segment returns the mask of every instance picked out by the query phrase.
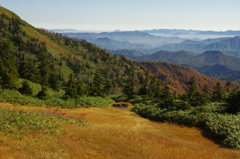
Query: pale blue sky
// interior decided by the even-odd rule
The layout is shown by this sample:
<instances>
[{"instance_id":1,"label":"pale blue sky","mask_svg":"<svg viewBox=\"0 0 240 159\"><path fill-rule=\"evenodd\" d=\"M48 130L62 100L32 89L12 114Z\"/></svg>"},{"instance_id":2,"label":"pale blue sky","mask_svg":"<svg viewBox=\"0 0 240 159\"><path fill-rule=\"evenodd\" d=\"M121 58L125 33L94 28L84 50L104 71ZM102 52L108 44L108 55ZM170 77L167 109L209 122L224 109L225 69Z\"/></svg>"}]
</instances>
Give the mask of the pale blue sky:
<instances>
[{"instance_id":1,"label":"pale blue sky","mask_svg":"<svg viewBox=\"0 0 240 159\"><path fill-rule=\"evenodd\" d=\"M23 19L34 26L39 28L52 29L66 29L89 30L107 30L111 31L116 29L123 30L133 30L156 29L180 29L215 30L225 31L226 30L240 30L240 0L0 0L0 5L16 13Z\"/></svg>"}]
</instances>

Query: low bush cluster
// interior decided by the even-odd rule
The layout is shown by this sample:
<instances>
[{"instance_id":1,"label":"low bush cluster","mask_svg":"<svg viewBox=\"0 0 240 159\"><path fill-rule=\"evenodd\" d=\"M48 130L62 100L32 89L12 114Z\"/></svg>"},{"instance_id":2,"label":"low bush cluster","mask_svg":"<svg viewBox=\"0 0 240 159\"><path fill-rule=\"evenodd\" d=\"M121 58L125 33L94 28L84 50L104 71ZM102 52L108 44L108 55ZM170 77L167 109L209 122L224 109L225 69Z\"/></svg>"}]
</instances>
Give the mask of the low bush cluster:
<instances>
[{"instance_id":1,"label":"low bush cluster","mask_svg":"<svg viewBox=\"0 0 240 159\"><path fill-rule=\"evenodd\" d=\"M27 96L23 95L17 91L15 90L4 89L0 90L0 102L7 102L15 104L25 105L32 106L43 106L52 107L71 108L91 107L108 107L109 105L110 104L115 102L110 98L112 97L103 97L105 98L99 97L89 97L85 96L76 98L77 99L70 98L66 100L60 98L60 95L56 95L56 94L50 92L48 97L46 100L42 100L37 98L33 96Z\"/></svg>"},{"instance_id":2,"label":"low bush cluster","mask_svg":"<svg viewBox=\"0 0 240 159\"><path fill-rule=\"evenodd\" d=\"M138 104L133 107L132 110L142 116L150 119L158 121L165 122L180 124L190 126L195 126L205 130L210 134L215 137L222 141L221 146L227 148L240 149L240 115L223 114L221 113L225 106L221 106L215 102L214 104L210 104L204 108L200 107L192 108L188 110L177 110L161 109L156 105L152 105Z\"/></svg>"}]
</instances>

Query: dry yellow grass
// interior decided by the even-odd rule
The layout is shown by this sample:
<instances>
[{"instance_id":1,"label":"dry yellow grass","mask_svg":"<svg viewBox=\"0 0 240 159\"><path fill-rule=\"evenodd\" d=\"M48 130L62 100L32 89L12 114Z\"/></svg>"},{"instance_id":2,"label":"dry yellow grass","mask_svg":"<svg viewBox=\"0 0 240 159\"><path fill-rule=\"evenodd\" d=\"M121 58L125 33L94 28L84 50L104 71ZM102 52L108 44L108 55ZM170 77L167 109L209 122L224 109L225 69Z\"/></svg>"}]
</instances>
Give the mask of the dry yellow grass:
<instances>
[{"instance_id":1,"label":"dry yellow grass","mask_svg":"<svg viewBox=\"0 0 240 159\"><path fill-rule=\"evenodd\" d=\"M118 109L110 107L108 108L84 108L69 110L71 109L63 109L63 111L72 114L87 113L86 121L92 125L92 127L85 127L73 125L66 125L67 132L62 135L30 134L26 137L21 139L0 133L0 158L45 158L77 158L90 158L110 159L114 158L159 159L227 159L233 159L240 158L240 152L238 151L219 148L219 146L212 141L202 136L201 132L196 128L183 127L175 125L171 125L164 123L153 122L140 117L134 113L126 109ZM1 107L7 107L13 109L22 109L30 111L43 111L47 108L41 107L17 107L10 104L0 104Z\"/></svg>"}]
</instances>

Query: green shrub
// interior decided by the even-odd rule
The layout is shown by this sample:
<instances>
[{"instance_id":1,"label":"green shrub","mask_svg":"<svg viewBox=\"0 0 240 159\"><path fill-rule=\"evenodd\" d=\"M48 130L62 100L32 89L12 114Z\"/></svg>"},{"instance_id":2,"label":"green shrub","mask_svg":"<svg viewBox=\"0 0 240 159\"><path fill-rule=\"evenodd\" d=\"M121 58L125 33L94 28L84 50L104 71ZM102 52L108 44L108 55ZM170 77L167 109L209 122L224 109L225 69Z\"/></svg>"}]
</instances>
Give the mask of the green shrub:
<instances>
[{"instance_id":1,"label":"green shrub","mask_svg":"<svg viewBox=\"0 0 240 159\"><path fill-rule=\"evenodd\" d=\"M239 135L240 137L240 132L234 132L236 133L232 133L225 138L222 143L223 147L228 148L234 149L238 149L239 151L240 147L240 139Z\"/></svg>"},{"instance_id":2,"label":"green shrub","mask_svg":"<svg viewBox=\"0 0 240 159\"><path fill-rule=\"evenodd\" d=\"M204 107L197 107L190 110L183 110L161 109L156 106L157 105L151 104L153 105L137 104L131 110L142 116L153 120L172 123L181 124L189 126L195 126L201 128L205 130L213 136L221 140L222 140L222 146L227 148L240 149L240 123L239 125L240 119L240 115L221 114L225 107L217 103L213 103L208 105Z\"/></svg>"},{"instance_id":3,"label":"green shrub","mask_svg":"<svg viewBox=\"0 0 240 159\"><path fill-rule=\"evenodd\" d=\"M28 81L25 80L22 85L22 87L18 89L21 94L30 95L34 94L33 93L33 91Z\"/></svg>"},{"instance_id":4,"label":"green shrub","mask_svg":"<svg viewBox=\"0 0 240 159\"><path fill-rule=\"evenodd\" d=\"M186 110L191 109L191 106L188 102L180 100L176 100L174 103L176 111L177 110Z\"/></svg>"},{"instance_id":5,"label":"green shrub","mask_svg":"<svg viewBox=\"0 0 240 159\"><path fill-rule=\"evenodd\" d=\"M85 97L79 97L75 99L69 99L65 100L59 97L63 94L65 93L61 91L55 92L50 89L48 90L48 94L47 99L43 100L40 99L33 96L27 96L23 95L17 91L13 90L3 89L4 90L0 90L0 102L7 102L15 104L25 105L32 106L41 106L52 107L71 108L92 107L108 107L110 104L115 102L110 96L105 98L99 97L89 97L83 96Z\"/></svg>"}]
</instances>

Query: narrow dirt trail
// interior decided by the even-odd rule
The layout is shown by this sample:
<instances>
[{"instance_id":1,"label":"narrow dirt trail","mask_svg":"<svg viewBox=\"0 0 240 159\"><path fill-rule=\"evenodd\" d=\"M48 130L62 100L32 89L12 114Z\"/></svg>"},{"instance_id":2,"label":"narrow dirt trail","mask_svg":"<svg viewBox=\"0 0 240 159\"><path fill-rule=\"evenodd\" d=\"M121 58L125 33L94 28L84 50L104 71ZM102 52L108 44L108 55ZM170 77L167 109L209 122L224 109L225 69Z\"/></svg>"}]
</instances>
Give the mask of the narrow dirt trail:
<instances>
[{"instance_id":1,"label":"narrow dirt trail","mask_svg":"<svg viewBox=\"0 0 240 159\"><path fill-rule=\"evenodd\" d=\"M240 151L230 150L221 148L212 141L202 136L201 131L196 128L183 127L176 125L165 123L154 122L143 118L132 112L127 109L119 109L111 107L106 108L90 108L68 109L64 109L62 110L68 114L77 114L82 113L86 114L86 121L92 125L91 127L85 127L73 125L67 125L65 129L69 130L61 137L52 137L47 139L43 146L49 147L59 153L54 156L62 156L59 158L107 158L111 159L120 158L124 159L128 158L139 159L216 159L235 159L240 158ZM31 107L15 107L9 104L8 108L21 109L32 111L42 111L47 108ZM37 148L37 150L31 150L36 154L43 150ZM34 143L42 143L42 139ZM44 150L45 153L50 153L49 150ZM63 156L58 154L63 152ZM20 153L24 153L23 149Z\"/></svg>"}]
</instances>

